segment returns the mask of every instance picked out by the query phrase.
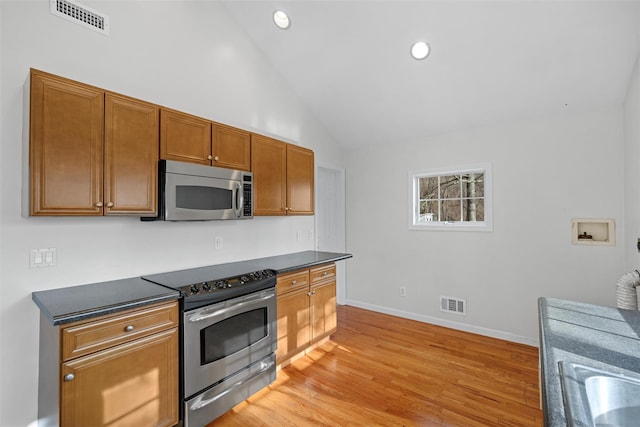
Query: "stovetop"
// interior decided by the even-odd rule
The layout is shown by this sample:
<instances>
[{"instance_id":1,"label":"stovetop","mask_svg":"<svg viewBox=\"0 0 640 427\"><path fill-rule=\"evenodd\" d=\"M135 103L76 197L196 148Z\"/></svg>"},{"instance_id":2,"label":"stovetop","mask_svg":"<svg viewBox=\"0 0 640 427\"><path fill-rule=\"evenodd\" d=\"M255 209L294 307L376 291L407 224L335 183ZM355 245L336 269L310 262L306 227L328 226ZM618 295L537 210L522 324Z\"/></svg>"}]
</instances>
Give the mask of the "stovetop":
<instances>
[{"instance_id":1,"label":"stovetop","mask_svg":"<svg viewBox=\"0 0 640 427\"><path fill-rule=\"evenodd\" d=\"M233 298L266 289L275 286L276 280L276 275L275 271L245 262L236 262L220 265L209 266L144 276L143 279L166 287L180 291L185 300L185 310Z\"/></svg>"}]
</instances>

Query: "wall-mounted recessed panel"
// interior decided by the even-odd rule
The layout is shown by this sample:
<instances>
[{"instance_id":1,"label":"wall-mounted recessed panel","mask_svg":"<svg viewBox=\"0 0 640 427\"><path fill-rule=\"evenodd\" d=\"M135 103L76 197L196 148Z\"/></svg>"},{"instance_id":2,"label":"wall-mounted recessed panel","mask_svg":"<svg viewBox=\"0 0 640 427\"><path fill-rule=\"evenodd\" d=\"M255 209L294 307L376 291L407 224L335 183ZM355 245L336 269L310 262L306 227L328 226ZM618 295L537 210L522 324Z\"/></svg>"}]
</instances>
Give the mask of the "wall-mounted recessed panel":
<instances>
[{"instance_id":1,"label":"wall-mounted recessed panel","mask_svg":"<svg viewBox=\"0 0 640 427\"><path fill-rule=\"evenodd\" d=\"M615 246L615 223L614 219L607 218L603 219L596 219L574 218L572 221L572 244L604 246Z\"/></svg>"}]
</instances>

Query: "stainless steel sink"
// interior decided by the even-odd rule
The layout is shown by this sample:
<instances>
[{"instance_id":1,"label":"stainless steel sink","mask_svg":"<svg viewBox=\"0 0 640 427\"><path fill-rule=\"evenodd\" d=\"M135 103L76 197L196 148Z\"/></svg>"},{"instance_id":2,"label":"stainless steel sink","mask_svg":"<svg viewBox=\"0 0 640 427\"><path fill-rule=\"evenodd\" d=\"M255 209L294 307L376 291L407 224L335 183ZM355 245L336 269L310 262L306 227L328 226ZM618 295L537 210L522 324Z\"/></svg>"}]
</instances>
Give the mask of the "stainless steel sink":
<instances>
[{"instance_id":1,"label":"stainless steel sink","mask_svg":"<svg viewBox=\"0 0 640 427\"><path fill-rule=\"evenodd\" d=\"M564 403L568 426L613 427L640 426L640 375L614 373L574 363L559 362Z\"/></svg>"}]
</instances>

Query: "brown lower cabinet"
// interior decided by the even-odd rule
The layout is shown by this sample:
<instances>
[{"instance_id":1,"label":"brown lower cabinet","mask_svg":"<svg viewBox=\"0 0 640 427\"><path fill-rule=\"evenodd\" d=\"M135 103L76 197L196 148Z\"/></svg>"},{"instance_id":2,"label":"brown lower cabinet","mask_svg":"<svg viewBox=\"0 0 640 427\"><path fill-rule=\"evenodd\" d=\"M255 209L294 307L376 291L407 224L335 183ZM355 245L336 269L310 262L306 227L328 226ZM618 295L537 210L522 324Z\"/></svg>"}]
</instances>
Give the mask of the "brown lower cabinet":
<instances>
[{"instance_id":1,"label":"brown lower cabinet","mask_svg":"<svg viewBox=\"0 0 640 427\"><path fill-rule=\"evenodd\" d=\"M163 303L57 327L52 325L47 319L41 319L39 406L39 420L45 420L45 425L71 427L102 426L117 427L169 427L178 424L179 397L178 392L179 367L178 302Z\"/></svg>"},{"instance_id":2,"label":"brown lower cabinet","mask_svg":"<svg viewBox=\"0 0 640 427\"><path fill-rule=\"evenodd\" d=\"M337 327L336 300L336 273L335 262L307 269L300 270L278 276L277 283L278 299L277 303L278 333L278 347L276 353L277 363L280 365L288 363L292 358L309 350L335 332Z\"/></svg>"}]
</instances>

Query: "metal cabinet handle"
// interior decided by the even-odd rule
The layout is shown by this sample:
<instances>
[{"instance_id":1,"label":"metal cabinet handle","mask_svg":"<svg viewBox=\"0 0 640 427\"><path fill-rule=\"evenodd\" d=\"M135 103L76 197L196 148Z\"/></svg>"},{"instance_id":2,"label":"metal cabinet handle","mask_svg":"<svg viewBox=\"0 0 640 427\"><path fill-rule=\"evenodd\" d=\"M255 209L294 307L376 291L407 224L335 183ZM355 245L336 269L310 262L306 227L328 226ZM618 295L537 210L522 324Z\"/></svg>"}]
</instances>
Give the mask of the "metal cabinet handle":
<instances>
[{"instance_id":1,"label":"metal cabinet handle","mask_svg":"<svg viewBox=\"0 0 640 427\"><path fill-rule=\"evenodd\" d=\"M207 157L208 160L211 160L212 158L211 154L210 156L209 154Z\"/></svg>"},{"instance_id":2,"label":"metal cabinet handle","mask_svg":"<svg viewBox=\"0 0 640 427\"><path fill-rule=\"evenodd\" d=\"M297 280L292 280L291 285L291 286L295 286L297 284Z\"/></svg>"},{"instance_id":3,"label":"metal cabinet handle","mask_svg":"<svg viewBox=\"0 0 640 427\"><path fill-rule=\"evenodd\" d=\"M323 275L323 277L328 275L328 272L323 272L322 277Z\"/></svg>"},{"instance_id":4,"label":"metal cabinet handle","mask_svg":"<svg viewBox=\"0 0 640 427\"><path fill-rule=\"evenodd\" d=\"M114 203L112 202L108 202L107 205L107 207L113 207L114 205Z\"/></svg>"},{"instance_id":5,"label":"metal cabinet handle","mask_svg":"<svg viewBox=\"0 0 640 427\"><path fill-rule=\"evenodd\" d=\"M127 332L131 332L132 331L135 329L133 325L129 325L125 327L125 331Z\"/></svg>"},{"instance_id":6,"label":"metal cabinet handle","mask_svg":"<svg viewBox=\"0 0 640 427\"><path fill-rule=\"evenodd\" d=\"M65 374L64 381L70 381L74 380L75 377L74 374L70 373L66 375Z\"/></svg>"},{"instance_id":7,"label":"metal cabinet handle","mask_svg":"<svg viewBox=\"0 0 640 427\"><path fill-rule=\"evenodd\" d=\"M219 156L215 156L214 159L215 161L219 161Z\"/></svg>"},{"instance_id":8,"label":"metal cabinet handle","mask_svg":"<svg viewBox=\"0 0 640 427\"><path fill-rule=\"evenodd\" d=\"M96 207L103 207L103 203L101 202L97 202L96 205Z\"/></svg>"}]
</instances>

